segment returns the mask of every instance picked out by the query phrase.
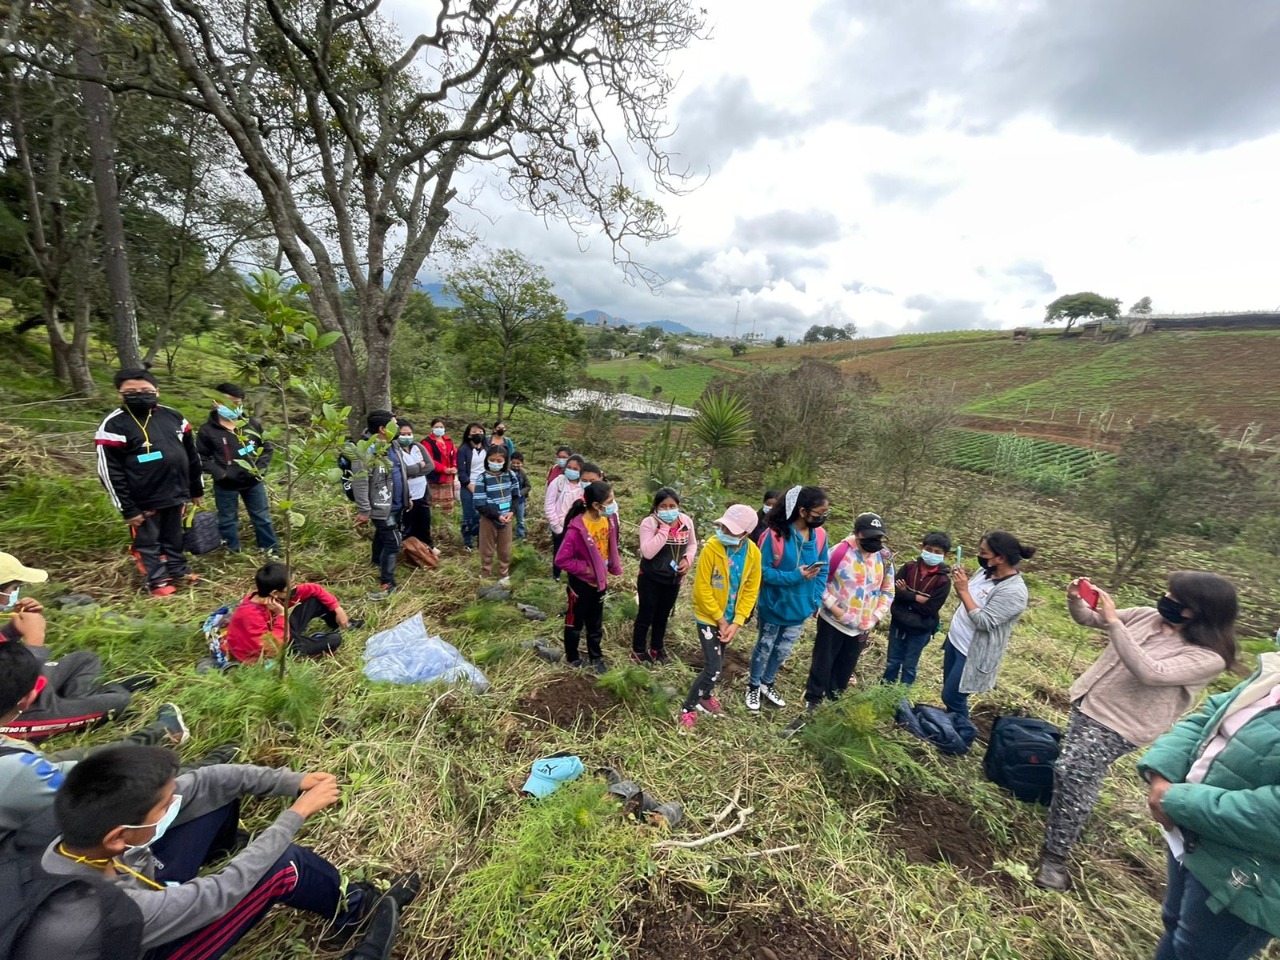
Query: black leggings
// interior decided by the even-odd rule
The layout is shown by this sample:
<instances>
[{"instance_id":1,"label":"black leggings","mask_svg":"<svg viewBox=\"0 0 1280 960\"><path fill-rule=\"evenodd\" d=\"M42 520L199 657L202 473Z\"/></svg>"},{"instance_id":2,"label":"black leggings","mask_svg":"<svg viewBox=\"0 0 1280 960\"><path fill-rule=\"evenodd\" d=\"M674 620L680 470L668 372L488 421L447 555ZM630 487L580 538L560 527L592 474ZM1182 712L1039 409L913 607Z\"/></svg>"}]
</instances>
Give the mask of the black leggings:
<instances>
[{"instance_id":1,"label":"black leggings","mask_svg":"<svg viewBox=\"0 0 1280 960\"><path fill-rule=\"evenodd\" d=\"M818 619L811 665L806 686L805 699L810 706L820 704L824 699L835 700L847 689L861 654L869 643L866 634L852 635L845 633L820 616Z\"/></svg>"},{"instance_id":2,"label":"black leggings","mask_svg":"<svg viewBox=\"0 0 1280 960\"><path fill-rule=\"evenodd\" d=\"M579 660L579 644L582 633L585 629L588 657L593 660L602 659L603 613L605 592L569 574L568 579L568 605L565 617L564 642L566 662L573 663Z\"/></svg>"},{"instance_id":3,"label":"black leggings","mask_svg":"<svg viewBox=\"0 0 1280 960\"><path fill-rule=\"evenodd\" d=\"M649 649L660 654L664 652L665 636L670 616L678 598L680 587L680 581L663 582L650 575L641 574L637 581L638 609L633 630L633 652L643 656ZM646 641L651 629L653 634L646 648Z\"/></svg>"},{"instance_id":4,"label":"black leggings","mask_svg":"<svg viewBox=\"0 0 1280 960\"><path fill-rule=\"evenodd\" d=\"M728 645L720 640L720 629L718 625L711 625L698 622L697 629L704 658L704 667L690 689L683 706L685 712L692 711L698 702L712 695L715 684L721 676L724 652Z\"/></svg>"}]
</instances>

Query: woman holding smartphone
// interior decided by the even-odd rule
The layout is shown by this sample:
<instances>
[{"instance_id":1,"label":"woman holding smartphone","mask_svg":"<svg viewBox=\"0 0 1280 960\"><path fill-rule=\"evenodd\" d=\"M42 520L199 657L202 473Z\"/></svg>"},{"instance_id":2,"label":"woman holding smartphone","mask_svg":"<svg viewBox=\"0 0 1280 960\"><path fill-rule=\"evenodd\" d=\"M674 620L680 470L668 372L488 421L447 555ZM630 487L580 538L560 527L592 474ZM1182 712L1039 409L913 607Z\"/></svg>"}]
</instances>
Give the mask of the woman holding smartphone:
<instances>
[{"instance_id":1,"label":"woman holding smartphone","mask_svg":"<svg viewBox=\"0 0 1280 960\"><path fill-rule=\"evenodd\" d=\"M1201 689L1236 661L1234 626L1238 607L1235 587L1223 577L1208 572L1175 572L1169 577L1167 590L1154 606L1117 610L1111 596L1084 579L1073 580L1067 590L1068 610L1078 624L1105 630L1110 642L1096 661L1070 688L1071 714L1055 766L1053 799L1046 824L1045 842L1035 882L1041 888L1064 891L1071 887L1068 858L1099 795L1103 778L1116 758L1155 741L1189 708Z\"/></svg>"}]
</instances>

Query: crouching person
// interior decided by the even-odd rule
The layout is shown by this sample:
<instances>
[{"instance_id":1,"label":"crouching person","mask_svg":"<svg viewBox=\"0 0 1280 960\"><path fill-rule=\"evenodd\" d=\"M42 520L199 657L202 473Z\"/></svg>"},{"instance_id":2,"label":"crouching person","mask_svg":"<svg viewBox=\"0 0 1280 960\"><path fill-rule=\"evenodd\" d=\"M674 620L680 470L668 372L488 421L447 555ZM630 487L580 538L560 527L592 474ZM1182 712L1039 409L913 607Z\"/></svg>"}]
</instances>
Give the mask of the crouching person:
<instances>
[{"instance_id":1,"label":"crouching person","mask_svg":"<svg viewBox=\"0 0 1280 960\"><path fill-rule=\"evenodd\" d=\"M231 656L242 662L276 656L283 642L285 618L287 609L290 637L290 652L299 656L318 656L334 652L341 644L340 630L347 629L353 623L335 596L318 584L302 583L289 590L289 568L282 563L268 563L259 569L255 576L256 589L245 596L233 613L226 632L227 649ZM328 630L317 633L309 632L312 623L319 619Z\"/></svg>"},{"instance_id":2,"label":"crouching person","mask_svg":"<svg viewBox=\"0 0 1280 960\"><path fill-rule=\"evenodd\" d=\"M327 773L302 773L244 765L216 765L179 775L177 755L161 747L119 746L93 753L70 770L54 798L55 815L62 835L45 850L40 864L51 875L106 879L132 901L141 912L141 944L146 960L214 960L223 956L279 902L325 919L333 936L349 935L372 912L381 895L369 883L344 882L335 866L292 840L307 818L337 802L341 793L335 776ZM46 903L13 953L16 960L99 958L95 912L82 909L95 896L91 886L71 886ZM198 877L199 868L234 851L242 796L279 796L295 798L292 805L218 871ZM406 904L416 895L419 879L411 873L396 879L386 895Z\"/></svg>"}]
</instances>

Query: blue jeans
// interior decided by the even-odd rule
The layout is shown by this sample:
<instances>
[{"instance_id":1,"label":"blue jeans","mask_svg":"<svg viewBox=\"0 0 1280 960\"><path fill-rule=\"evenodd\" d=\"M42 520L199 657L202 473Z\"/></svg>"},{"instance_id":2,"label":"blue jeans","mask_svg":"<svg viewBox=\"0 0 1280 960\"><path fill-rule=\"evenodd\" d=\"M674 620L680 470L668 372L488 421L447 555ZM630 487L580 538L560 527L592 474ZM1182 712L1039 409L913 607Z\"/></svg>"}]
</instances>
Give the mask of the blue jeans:
<instances>
[{"instance_id":1,"label":"blue jeans","mask_svg":"<svg viewBox=\"0 0 1280 960\"><path fill-rule=\"evenodd\" d=\"M470 548L474 546L479 532L479 515L474 505L474 497L473 493L464 484L461 489L462 514L461 523L461 533L465 547Z\"/></svg>"},{"instance_id":2,"label":"blue jeans","mask_svg":"<svg viewBox=\"0 0 1280 960\"><path fill-rule=\"evenodd\" d=\"M891 623L889 633L886 660L886 668L882 679L886 683L897 683L900 674L902 684L910 685L915 682L921 654L932 638L932 632L927 630L909 630Z\"/></svg>"},{"instance_id":3,"label":"blue jeans","mask_svg":"<svg viewBox=\"0 0 1280 960\"><path fill-rule=\"evenodd\" d=\"M941 698L946 709L951 715L953 726L965 742L971 745L976 736L976 730L969 718L969 694L960 692L960 684L967 660L967 656L959 652L949 640L944 643L943 682Z\"/></svg>"},{"instance_id":4,"label":"blue jeans","mask_svg":"<svg viewBox=\"0 0 1280 960\"><path fill-rule=\"evenodd\" d=\"M272 524L265 484L260 482L245 490L240 491L213 486L220 534L228 549L236 553L241 549L238 531L238 502L243 499L253 528L258 549L275 552L278 548L278 540Z\"/></svg>"},{"instance_id":5,"label":"blue jeans","mask_svg":"<svg viewBox=\"0 0 1280 960\"><path fill-rule=\"evenodd\" d=\"M1162 916L1165 932L1158 945L1154 960L1246 960L1260 952L1272 939L1268 932L1252 925L1225 910L1215 914L1207 907L1208 889L1169 854L1167 890L1162 907Z\"/></svg>"},{"instance_id":6,"label":"blue jeans","mask_svg":"<svg viewBox=\"0 0 1280 960\"><path fill-rule=\"evenodd\" d=\"M523 498L516 498L513 503L513 510L515 521L515 525L514 534L517 539L524 540L526 535L525 516L527 501Z\"/></svg>"},{"instance_id":7,"label":"blue jeans","mask_svg":"<svg viewBox=\"0 0 1280 960\"><path fill-rule=\"evenodd\" d=\"M759 624L759 636L751 654L750 677L749 682L751 687L756 688L762 683L768 686L773 684L782 662L789 656L803 629L803 624L784 626L761 620Z\"/></svg>"}]
</instances>

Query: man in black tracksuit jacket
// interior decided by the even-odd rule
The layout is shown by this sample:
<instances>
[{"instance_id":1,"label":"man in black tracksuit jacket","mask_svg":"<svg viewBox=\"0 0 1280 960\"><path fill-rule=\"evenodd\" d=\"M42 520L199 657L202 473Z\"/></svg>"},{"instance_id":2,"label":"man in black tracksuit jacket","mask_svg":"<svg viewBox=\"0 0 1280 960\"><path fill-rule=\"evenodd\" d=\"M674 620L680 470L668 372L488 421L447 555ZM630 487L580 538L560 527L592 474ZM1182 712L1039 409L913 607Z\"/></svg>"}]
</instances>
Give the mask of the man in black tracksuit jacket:
<instances>
[{"instance_id":1,"label":"man in black tracksuit jacket","mask_svg":"<svg viewBox=\"0 0 1280 960\"><path fill-rule=\"evenodd\" d=\"M118 508L133 533L133 551L153 596L166 596L175 592L174 579L195 580L183 551L183 511L188 500L199 505L203 493L202 468L191 426L179 411L158 404L158 390L153 375L146 368L121 369L113 380L122 404L102 421L95 436L99 476L114 505Z\"/></svg>"}]
</instances>

